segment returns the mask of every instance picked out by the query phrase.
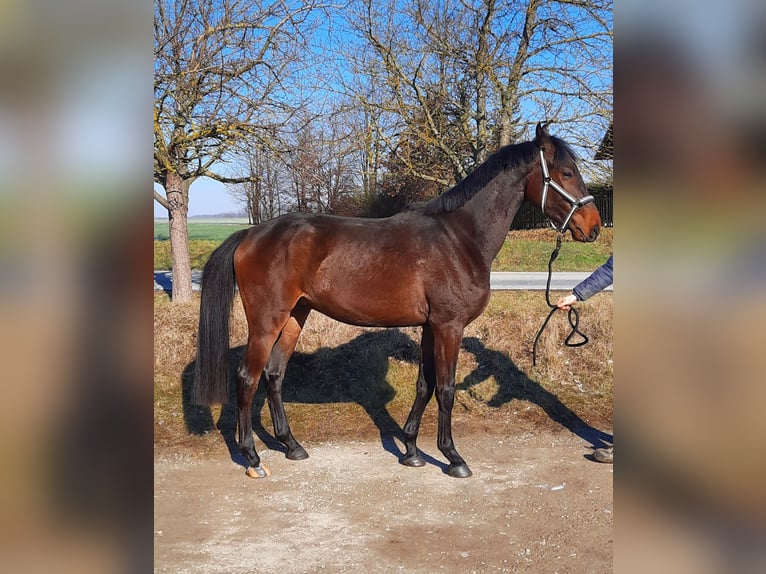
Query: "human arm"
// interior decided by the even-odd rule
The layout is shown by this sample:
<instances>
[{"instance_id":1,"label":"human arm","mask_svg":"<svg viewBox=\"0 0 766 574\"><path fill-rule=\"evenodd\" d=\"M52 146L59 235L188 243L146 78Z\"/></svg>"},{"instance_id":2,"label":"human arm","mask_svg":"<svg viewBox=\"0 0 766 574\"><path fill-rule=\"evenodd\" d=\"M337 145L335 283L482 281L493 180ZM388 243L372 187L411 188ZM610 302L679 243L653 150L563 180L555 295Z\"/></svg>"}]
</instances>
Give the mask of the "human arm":
<instances>
[{"instance_id":1,"label":"human arm","mask_svg":"<svg viewBox=\"0 0 766 574\"><path fill-rule=\"evenodd\" d=\"M584 301L606 288L613 283L613 255L610 255L607 261L597 269L589 276L573 288L572 294L560 297L556 304L559 309L568 310L571 305L576 301Z\"/></svg>"}]
</instances>

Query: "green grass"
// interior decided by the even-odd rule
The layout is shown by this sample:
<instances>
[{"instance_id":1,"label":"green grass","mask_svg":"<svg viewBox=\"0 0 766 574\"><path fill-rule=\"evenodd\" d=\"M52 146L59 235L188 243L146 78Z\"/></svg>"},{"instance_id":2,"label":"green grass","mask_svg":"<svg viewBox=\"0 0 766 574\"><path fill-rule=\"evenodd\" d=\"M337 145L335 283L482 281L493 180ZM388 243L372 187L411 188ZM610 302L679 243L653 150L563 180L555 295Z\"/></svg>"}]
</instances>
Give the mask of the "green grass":
<instances>
[{"instance_id":1,"label":"green grass","mask_svg":"<svg viewBox=\"0 0 766 574\"><path fill-rule=\"evenodd\" d=\"M206 221L202 222L190 221L188 224L189 241L213 241L219 243L226 239L231 234L239 230L250 226L246 224L234 223L210 222ZM168 221L154 220L154 241L169 241Z\"/></svg>"},{"instance_id":2,"label":"green grass","mask_svg":"<svg viewBox=\"0 0 766 574\"><path fill-rule=\"evenodd\" d=\"M519 239L515 240L511 239L505 242L494 262L492 267L493 271L547 271L547 266L556 241L535 241ZM563 244L553 267L555 271L591 271L604 263L611 251L611 247L600 243L590 244L568 241Z\"/></svg>"},{"instance_id":3,"label":"green grass","mask_svg":"<svg viewBox=\"0 0 766 574\"><path fill-rule=\"evenodd\" d=\"M192 269L201 269L212 251L231 234L241 229L251 227L247 224L215 221L190 221L188 225L189 245ZM167 270L172 269L172 262L170 248L168 221L154 220L154 270Z\"/></svg>"},{"instance_id":4,"label":"green grass","mask_svg":"<svg viewBox=\"0 0 766 574\"><path fill-rule=\"evenodd\" d=\"M532 230L530 231L513 231L501 249L492 266L492 271L547 271L547 265L552 251L555 246L555 232L548 230ZM604 262L612 251L613 229L603 229L602 234L595 243L581 243L568 239L564 241L559 256L554 264L554 271L592 271ZM206 222L189 222L189 245L193 269L201 269L210 254L226 237L238 230L249 226L241 224ZM167 222L155 222L154 268L158 270L172 269L169 240L157 237L167 237Z\"/></svg>"}]
</instances>

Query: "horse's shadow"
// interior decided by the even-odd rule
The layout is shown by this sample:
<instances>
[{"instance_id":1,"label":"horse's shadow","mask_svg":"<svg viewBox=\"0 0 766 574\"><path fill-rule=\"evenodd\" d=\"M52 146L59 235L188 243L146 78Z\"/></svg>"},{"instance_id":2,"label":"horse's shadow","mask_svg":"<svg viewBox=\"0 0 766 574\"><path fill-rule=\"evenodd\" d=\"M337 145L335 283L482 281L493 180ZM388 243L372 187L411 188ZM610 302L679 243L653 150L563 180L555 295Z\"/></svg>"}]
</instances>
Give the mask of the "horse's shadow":
<instances>
[{"instance_id":1,"label":"horse's shadow","mask_svg":"<svg viewBox=\"0 0 766 574\"><path fill-rule=\"evenodd\" d=\"M400 459L404 454L394 439L403 440L403 429L392 417L386 407L396 393L386 379L390 357L415 364L419 363L419 345L399 329L389 329L362 333L351 341L333 348L324 347L312 353L294 353L287 366L283 387L283 402L288 403L319 404L355 402L363 408L379 431L381 443L385 450ZM537 403L553 420L588 442L595 448L605 446L604 440L611 442L611 436L590 426L551 393L521 372L505 354L486 348L478 339L470 337L463 340L463 347L474 355L478 364L476 369L455 387L468 390L493 375L500 386L488 405L497 407L516 399ZM218 421L214 423L211 409L191 404L191 390L196 362L189 363L182 373L182 402L185 425L191 434L205 434L217 429L225 440L232 459L246 466L235 437L237 416L236 395L237 372L241 363L244 345L229 350L230 386L230 402L222 407ZM253 403L253 430L267 448L286 453L285 447L264 427L261 414L266 398L265 384L259 384ZM446 471L449 465L423 453L424 459Z\"/></svg>"},{"instance_id":2,"label":"horse's shadow","mask_svg":"<svg viewBox=\"0 0 766 574\"><path fill-rule=\"evenodd\" d=\"M559 400L557 396L523 373L506 354L488 348L478 339L474 337L463 338L463 348L473 354L478 364L477 368L456 385L457 389L467 390L494 375L499 387L495 395L486 403L492 407L498 407L515 399L531 402L542 408L549 417L592 445L593 449L607 447L612 441L612 436L592 427Z\"/></svg>"},{"instance_id":3,"label":"horse's shadow","mask_svg":"<svg viewBox=\"0 0 766 574\"><path fill-rule=\"evenodd\" d=\"M283 402L309 404L356 403L364 409L378 430L383 448L398 458L405 456L394 439L404 440L402 428L391 416L386 406L394 397L395 391L386 379L390 357L418 365L420 354L418 344L397 328L363 333L350 342L331 348L323 347L312 353L295 352L288 363L282 389ZM223 406L219 419L214 423L210 409L191 404L190 399L195 363L191 363L184 369L182 380L184 417L188 431L193 434L203 434L217 429L221 432L233 459L244 464L235 436L237 415L236 394L237 373L244 351L244 345L230 350L229 355L230 402ZM261 415L266 399L266 386L261 380L253 401L253 430L267 448L286 453L286 449L264 426ZM448 466L424 454L425 459L446 470Z\"/></svg>"}]
</instances>

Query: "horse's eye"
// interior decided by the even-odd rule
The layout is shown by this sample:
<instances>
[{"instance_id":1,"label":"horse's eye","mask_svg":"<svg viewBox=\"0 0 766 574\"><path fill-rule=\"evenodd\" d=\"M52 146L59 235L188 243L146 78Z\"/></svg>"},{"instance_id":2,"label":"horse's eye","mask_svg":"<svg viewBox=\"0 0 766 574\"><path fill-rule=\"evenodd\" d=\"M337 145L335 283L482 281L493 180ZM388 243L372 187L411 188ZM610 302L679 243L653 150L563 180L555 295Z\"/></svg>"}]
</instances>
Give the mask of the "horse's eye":
<instances>
[{"instance_id":1,"label":"horse's eye","mask_svg":"<svg viewBox=\"0 0 766 574\"><path fill-rule=\"evenodd\" d=\"M563 172L562 170L562 175L564 178L571 179L573 176L573 172L568 170L564 170Z\"/></svg>"}]
</instances>

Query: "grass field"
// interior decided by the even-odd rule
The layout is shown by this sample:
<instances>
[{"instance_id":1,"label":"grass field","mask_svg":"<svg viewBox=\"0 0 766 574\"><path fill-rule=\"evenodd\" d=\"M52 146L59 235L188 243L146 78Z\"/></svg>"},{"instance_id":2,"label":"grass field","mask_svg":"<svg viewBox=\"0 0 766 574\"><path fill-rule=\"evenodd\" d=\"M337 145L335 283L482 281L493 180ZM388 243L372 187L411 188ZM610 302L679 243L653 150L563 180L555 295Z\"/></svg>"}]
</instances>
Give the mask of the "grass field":
<instances>
[{"instance_id":1,"label":"grass field","mask_svg":"<svg viewBox=\"0 0 766 574\"><path fill-rule=\"evenodd\" d=\"M493 264L493 271L546 271L551 252L555 246L555 232L549 228L542 230L512 231ZM554 265L555 271L591 271L603 263L612 251L613 228L605 228L595 243L581 243L573 241L567 234L559 256ZM210 221L195 221L189 223L190 251L193 269L201 269L211 252L227 237L232 233L248 226L240 223L226 223ZM154 268L158 270L171 269L170 244L167 238L167 222L155 221Z\"/></svg>"},{"instance_id":2,"label":"grass field","mask_svg":"<svg viewBox=\"0 0 766 574\"><path fill-rule=\"evenodd\" d=\"M234 232L249 226L245 220L237 220L236 222L227 220L204 219L206 220L191 220L188 224L189 241L213 241L219 243ZM154 220L154 241L169 241L169 235L168 222L165 220Z\"/></svg>"},{"instance_id":3,"label":"grass field","mask_svg":"<svg viewBox=\"0 0 766 574\"><path fill-rule=\"evenodd\" d=\"M555 246L556 234L551 228L543 230L526 230L512 231L495 259L492 267L493 271L546 271L551 254ZM568 233L565 237L559 255L554 264L554 271L592 271L603 263L612 251L613 229L607 228L602 230L598 240L592 243L583 243L572 240Z\"/></svg>"}]
</instances>

